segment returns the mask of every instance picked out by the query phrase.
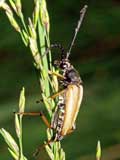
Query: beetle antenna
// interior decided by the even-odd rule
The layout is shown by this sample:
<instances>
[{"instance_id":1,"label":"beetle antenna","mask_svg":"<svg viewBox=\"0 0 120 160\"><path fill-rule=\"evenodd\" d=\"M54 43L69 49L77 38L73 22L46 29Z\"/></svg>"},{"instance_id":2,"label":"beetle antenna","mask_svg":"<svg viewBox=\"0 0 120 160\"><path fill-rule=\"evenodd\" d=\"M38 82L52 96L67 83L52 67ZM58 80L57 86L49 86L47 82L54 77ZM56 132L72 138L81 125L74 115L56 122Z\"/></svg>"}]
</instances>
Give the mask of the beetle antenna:
<instances>
[{"instance_id":1,"label":"beetle antenna","mask_svg":"<svg viewBox=\"0 0 120 160\"><path fill-rule=\"evenodd\" d=\"M47 49L43 55L43 57L48 54L51 49L53 48L57 48L61 50L61 58L65 57L65 50L61 44L51 44L50 47L47 48Z\"/></svg>"},{"instance_id":2,"label":"beetle antenna","mask_svg":"<svg viewBox=\"0 0 120 160\"><path fill-rule=\"evenodd\" d=\"M88 6L86 4L80 11L80 18L78 22L77 27L75 29L75 33L73 37L72 41L70 45L69 52L68 50L67 54L66 58L68 58L70 54L72 48L74 44L78 31L79 31L83 20Z\"/></svg>"}]
</instances>

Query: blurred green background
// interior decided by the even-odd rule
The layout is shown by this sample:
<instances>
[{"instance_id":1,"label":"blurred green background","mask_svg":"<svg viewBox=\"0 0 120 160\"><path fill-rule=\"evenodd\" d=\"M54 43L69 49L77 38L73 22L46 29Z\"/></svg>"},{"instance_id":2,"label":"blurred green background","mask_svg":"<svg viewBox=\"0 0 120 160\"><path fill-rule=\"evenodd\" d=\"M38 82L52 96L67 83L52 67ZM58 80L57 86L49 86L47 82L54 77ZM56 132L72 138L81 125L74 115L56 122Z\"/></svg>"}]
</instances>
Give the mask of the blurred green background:
<instances>
[{"instance_id":1,"label":"blurred green background","mask_svg":"<svg viewBox=\"0 0 120 160\"><path fill-rule=\"evenodd\" d=\"M80 160L91 160L95 159L96 145L99 139L101 142L103 154L101 158L107 160L120 159L120 88L119 90L120 82L120 25L120 0L108 0L104 1L88 0L84 1L74 0L67 1L63 0L49 0L47 2L51 25L51 31L50 35L52 43L58 42L63 44L66 49L71 41L77 21L78 21L80 8L82 8L85 3L89 6L81 29L79 33L70 57L71 61L79 72L84 83L84 99L77 120L77 128L75 132L67 137L62 141L62 145L66 153L66 159L73 160L71 159ZM0 128L2 127L8 130L15 138L14 123L14 118L13 111L17 110L19 97L19 93L23 85L26 89L26 111L35 111L44 110L44 106L41 104L36 104L36 100L38 100L40 96L40 92L35 72L31 55L28 49L23 45L19 36L10 25L4 13L0 10ZM37 146L43 144L43 141L46 140L46 136L44 135L46 128L42 121L38 118L25 117L23 129L24 129L24 153L29 159L33 159L32 154ZM1 135L0 138L0 160L12 160L7 150L7 146ZM33 8L33 0L23 2L23 9L26 16L30 16ZM45 151L40 153L41 160L46 160L47 158ZM55 55L54 59L59 56Z\"/></svg>"}]
</instances>

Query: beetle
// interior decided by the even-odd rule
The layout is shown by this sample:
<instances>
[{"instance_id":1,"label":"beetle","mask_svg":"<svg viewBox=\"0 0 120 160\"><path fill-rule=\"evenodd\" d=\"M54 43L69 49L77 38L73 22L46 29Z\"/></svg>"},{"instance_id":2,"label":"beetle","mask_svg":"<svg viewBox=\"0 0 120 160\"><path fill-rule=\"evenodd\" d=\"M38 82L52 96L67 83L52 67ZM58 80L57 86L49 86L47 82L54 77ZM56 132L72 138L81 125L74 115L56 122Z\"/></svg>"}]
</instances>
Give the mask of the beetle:
<instances>
[{"instance_id":1,"label":"beetle","mask_svg":"<svg viewBox=\"0 0 120 160\"><path fill-rule=\"evenodd\" d=\"M60 141L65 136L73 131L76 127L75 122L79 111L83 96L83 87L81 77L80 77L78 72L77 71L70 62L69 59L68 59L71 52L72 47L76 38L76 36L79 30L87 8L86 4L83 9L81 11L80 19L78 22L78 24L75 30L75 33L71 45L70 43L70 48L68 52L66 54L64 48L59 44L54 44L50 46L47 50L45 54L47 54L51 48L59 48L61 51L61 60L55 60L54 63L55 66L60 69L60 73L61 75L62 76L58 75L58 79L60 76L60 85L62 85L63 89L63 90L59 92L55 95L51 96L51 98L58 96L58 103L56 107L55 114L54 112L52 120L51 125L52 130L53 128L54 134L54 135L51 141Z\"/></svg>"},{"instance_id":2,"label":"beetle","mask_svg":"<svg viewBox=\"0 0 120 160\"><path fill-rule=\"evenodd\" d=\"M52 96L50 97L52 98L56 98L54 97L58 96L58 103L56 107L56 109L51 122L51 127L54 131L54 134L53 141L59 141L66 135L72 132L75 128L75 123L77 115L79 111L83 96L83 90L82 81L77 71L73 66L68 59L68 54L65 56L63 48L60 44L54 44L56 45L52 45L52 46L60 48L62 52L61 59L54 62L55 66L59 68L61 72L60 72L62 76L60 77L60 84L62 86L63 90ZM59 74L58 77L59 79ZM62 77L63 75L63 78L61 78Z\"/></svg>"},{"instance_id":3,"label":"beetle","mask_svg":"<svg viewBox=\"0 0 120 160\"><path fill-rule=\"evenodd\" d=\"M54 44L49 47L46 51L44 55L49 53L49 49L50 50L53 48L57 48L61 50L61 58L60 60L56 60L54 61L54 65L60 70L60 74L51 72L49 73L58 76L58 78L60 78L59 82L62 87L62 91L60 91L49 98L54 98L58 97L58 102L56 106L55 113L54 111L53 116L50 125L47 119L43 114L42 112L37 113L35 112L20 113L18 112L17 114L29 115L36 116L40 116L47 126L53 130L53 135L52 139L44 144L46 145L54 141L59 141L63 139L63 137L70 133L76 128L75 125L76 119L79 111L83 96L83 87L81 77L80 77L78 72L69 61L69 56L78 32L81 26L84 16L86 12L87 7L86 4L80 12L80 18L78 22L77 26L75 29L75 33L73 37L72 41L70 45L69 50L68 52L65 52L64 48L59 44Z\"/></svg>"}]
</instances>

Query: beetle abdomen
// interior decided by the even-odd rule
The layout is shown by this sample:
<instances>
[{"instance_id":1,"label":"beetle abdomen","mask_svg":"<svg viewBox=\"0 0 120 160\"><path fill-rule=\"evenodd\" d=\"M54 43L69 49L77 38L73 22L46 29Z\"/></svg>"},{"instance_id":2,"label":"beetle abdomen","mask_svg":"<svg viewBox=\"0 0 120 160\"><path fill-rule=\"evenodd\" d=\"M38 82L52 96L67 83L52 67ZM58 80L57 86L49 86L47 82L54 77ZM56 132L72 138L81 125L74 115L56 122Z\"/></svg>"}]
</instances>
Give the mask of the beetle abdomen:
<instances>
[{"instance_id":1,"label":"beetle abdomen","mask_svg":"<svg viewBox=\"0 0 120 160\"><path fill-rule=\"evenodd\" d=\"M63 94L59 96L59 101L54 114L51 124L51 126L55 131L54 140L56 140L57 141L62 139L62 137L61 133L63 125L64 119L64 110L65 112L64 105L65 107L64 100L64 94Z\"/></svg>"}]
</instances>

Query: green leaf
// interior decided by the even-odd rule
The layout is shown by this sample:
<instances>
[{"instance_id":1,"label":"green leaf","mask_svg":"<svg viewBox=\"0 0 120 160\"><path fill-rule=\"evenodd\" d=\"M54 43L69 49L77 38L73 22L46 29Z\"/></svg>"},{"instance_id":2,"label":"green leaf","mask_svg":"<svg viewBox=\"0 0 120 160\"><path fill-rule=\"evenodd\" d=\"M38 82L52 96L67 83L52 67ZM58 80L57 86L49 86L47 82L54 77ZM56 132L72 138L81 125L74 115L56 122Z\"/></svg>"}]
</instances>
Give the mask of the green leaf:
<instances>
[{"instance_id":1,"label":"green leaf","mask_svg":"<svg viewBox=\"0 0 120 160\"><path fill-rule=\"evenodd\" d=\"M5 2L5 0L0 0L0 7L2 7L2 6Z\"/></svg>"},{"instance_id":2,"label":"green leaf","mask_svg":"<svg viewBox=\"0 0 120 160\"><path fill-rule=\"evenodd\" d=\"M97 146L96 156L96 160L100 160L101 158L101 146L100 141L98 141Z\"/></svg>"},{"instance_id":3,"label":"green leaf","mask_svg":"<svg viewBox=\"0 0 120 160\"><path fill-rule=\"evenodd\" d=\"M17 10L14 0L9 0L9 2L14 11L17 13Z\"/></svg>"},{"instance_id":4,"label":"green leaf","mask_svg":"<svg viewBox=\"0 0 120 160\"><path fill-rule=\"evenodd\" d=\"M0 133L1 133L5 141L8 145L11 150L17 155L19 155L19 148L17 144L13 138L6 130L2 128L1 130L0 128Z\"/></svg>"},{"instance_id":5,"label":"green leaf","mask_svg":"<svg viewBox=\"0 0 120 160\"><path fill-rule=\"evenodd\" d=\"M45 147L48 154L51 159L52 160L54 160L54 155L50 147L48 145L46 146Z\"/></svg>"},{"instance_id":6,"label":"green leaf","mask_svg":"<svg viewBox=\"0 0 120 160\"><path fill-rule=\"evenodd\" d=\"M20 138L21 134L20 124L19 119L17 114L15 114L15 127L16 133L18 138Z\"/></svg>"},{"instance_id":7,"label":"green leaf","mask_svg":"<svg viewBox=\"0 0 120 160\"><path fill-rule=\"evenodd\" d=\"M18 160L19 156L20 155L16 155L9 147L8 150L15 160Z\"/></svg>"},{"instance_id":8,"label":"green leaf","mask_svg":"<svg viewBox=\"0 0 120 160\"><path fill-rule=\"evenodd\" d=\"M23 87L20 93L19 104L19 112L24 112L25 104L25 88Z\"/></svg>"}]
</instances>

